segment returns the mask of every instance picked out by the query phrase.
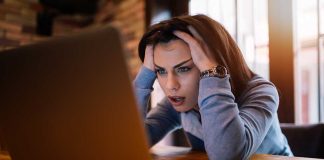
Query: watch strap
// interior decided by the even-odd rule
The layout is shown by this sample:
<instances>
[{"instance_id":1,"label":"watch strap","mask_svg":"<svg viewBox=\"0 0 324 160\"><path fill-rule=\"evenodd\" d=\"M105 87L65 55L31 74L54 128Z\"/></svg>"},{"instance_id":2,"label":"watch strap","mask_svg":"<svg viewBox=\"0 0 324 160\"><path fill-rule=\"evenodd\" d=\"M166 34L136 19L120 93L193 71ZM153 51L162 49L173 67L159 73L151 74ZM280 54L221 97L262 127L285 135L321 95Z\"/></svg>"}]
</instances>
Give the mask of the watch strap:
<instances>
[{"instance_id":1,"label":"watch strap","mask_svg":"<svg viewBox=\"0 0 324 160\"><path fill-rule=\"evenodd\" d=\"M200 76L201 80L203 78L210 77L214 77L223 78L227 76L228 74L227 70L224 66L218 65L216 66L215 66L210 69L206 70L202 72L201 72Z\"/></svg>"}]
</instances>

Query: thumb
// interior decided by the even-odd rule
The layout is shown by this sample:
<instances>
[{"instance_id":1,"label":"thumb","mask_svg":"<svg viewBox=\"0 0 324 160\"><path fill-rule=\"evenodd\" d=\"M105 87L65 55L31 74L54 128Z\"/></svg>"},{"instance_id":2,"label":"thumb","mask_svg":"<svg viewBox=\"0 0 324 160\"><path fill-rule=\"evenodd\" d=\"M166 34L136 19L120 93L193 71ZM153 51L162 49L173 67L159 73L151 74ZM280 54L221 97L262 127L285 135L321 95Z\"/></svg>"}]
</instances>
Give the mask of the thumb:
<instances>
[{"instance_id":1,"label":"thumb","mask_svg":"<svg viewBox=\"0 0 324 160\"><path fill-rule=\"evenodd\" d=\"M147 68L153 71L154 71L154 67L153 56L153 45L147 45L145 51L145 56L143 65Z\"/></svg>"}]
</instances>

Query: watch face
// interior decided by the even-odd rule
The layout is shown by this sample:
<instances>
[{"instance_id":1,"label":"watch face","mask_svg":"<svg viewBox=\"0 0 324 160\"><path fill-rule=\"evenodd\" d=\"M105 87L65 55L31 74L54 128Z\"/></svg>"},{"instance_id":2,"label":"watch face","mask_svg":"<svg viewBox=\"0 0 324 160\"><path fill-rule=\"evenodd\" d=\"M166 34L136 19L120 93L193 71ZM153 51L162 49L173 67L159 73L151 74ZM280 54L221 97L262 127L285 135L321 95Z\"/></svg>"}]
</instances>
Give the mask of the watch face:
<instances>
[{"instance_id":1,"label":"watch face","mask_svg":"<svg viewBox=\"0 0 324 160\"><path fill-rule=\"evenodd\" d=\"M226 77L228 73L227 74L227 69L223 66L218 65L218 66L213 67L213 68L202 72L201 74L201 78L208 77L217 77L222 78Z\"/></svg>"},{"instance_id":2,"label":"watch face","mask_svg":"<svg viewBox=\"0 0 324 160\"><path fill-rule=\"evenodd\" d=\"M227 75L227 71L225 67L223 66L218 65L216 68L216 70L217 76L222 78L226 76Z\"/></svg>"}]
</instances>

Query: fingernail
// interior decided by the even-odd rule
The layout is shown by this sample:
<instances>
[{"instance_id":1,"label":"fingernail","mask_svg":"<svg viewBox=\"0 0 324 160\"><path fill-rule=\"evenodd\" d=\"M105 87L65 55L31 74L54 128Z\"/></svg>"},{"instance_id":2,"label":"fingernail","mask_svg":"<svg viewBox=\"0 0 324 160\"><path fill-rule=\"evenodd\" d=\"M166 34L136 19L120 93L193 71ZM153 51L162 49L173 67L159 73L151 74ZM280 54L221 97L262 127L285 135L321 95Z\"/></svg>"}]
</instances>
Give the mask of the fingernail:
<instances>
[{"instance_id":1,"label":"fingernail","mask_svg":"<svg viewBox=\"0 0 324 160\"><path fill-rule=\"evenodd\" d=\"M189 24L188 29L192 34L196 33L196 30L190 25Z\"/></svg>"}]
</instances>

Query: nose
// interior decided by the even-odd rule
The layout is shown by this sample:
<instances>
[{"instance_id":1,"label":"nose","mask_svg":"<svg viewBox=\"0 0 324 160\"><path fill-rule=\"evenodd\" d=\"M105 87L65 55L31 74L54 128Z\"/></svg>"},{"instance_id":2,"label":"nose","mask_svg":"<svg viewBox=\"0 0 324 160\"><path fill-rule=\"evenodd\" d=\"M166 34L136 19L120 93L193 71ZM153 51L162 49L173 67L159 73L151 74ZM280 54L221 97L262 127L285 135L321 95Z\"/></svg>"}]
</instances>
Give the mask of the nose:
<instances>
[{"instance_id":1,"label":"nose","mask_svg":"<svg viewBox=\"0 0 324 160\"><path fill-rule=\"evenodd\" d=\"M168 74L167 78L166 87L168 90L173 91L173 92L178 90L180 88L180 84L176 75L172 74Z\"/></svg>"}]
</instances>

